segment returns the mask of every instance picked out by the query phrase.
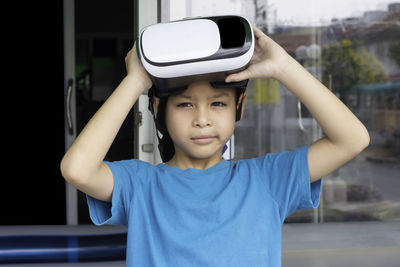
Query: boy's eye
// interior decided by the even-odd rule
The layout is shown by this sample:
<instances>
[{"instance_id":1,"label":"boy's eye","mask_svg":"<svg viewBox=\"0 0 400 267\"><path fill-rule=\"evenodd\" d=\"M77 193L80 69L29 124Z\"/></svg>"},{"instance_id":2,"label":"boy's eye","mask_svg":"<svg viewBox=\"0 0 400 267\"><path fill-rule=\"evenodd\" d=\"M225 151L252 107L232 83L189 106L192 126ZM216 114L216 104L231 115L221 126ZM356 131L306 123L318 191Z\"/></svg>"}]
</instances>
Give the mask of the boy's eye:
<instances>
[{"instance_id":1,"label":"boy's eye","mask_svg":"<svg viewBox=\"0 0 400 267\"><path fill-rule=\"evenodd\" d=\"M190 107L193 105L191 103L187 102L182 102L184 103L180 103L176 106L178 107L182 107L182 108L186 107Z\"/></svg>"},{"instance_id":2,"label":"boy's eye","mask_svg":"<svg viewBox=\"0 0 400 267\"><path fill-rule=\"evenodd\" d=\"M212 106L219 107L224 107L227 105L223 102L215 101L217 102L214 102L213 101Z\"/></svg>"}]
</instances>

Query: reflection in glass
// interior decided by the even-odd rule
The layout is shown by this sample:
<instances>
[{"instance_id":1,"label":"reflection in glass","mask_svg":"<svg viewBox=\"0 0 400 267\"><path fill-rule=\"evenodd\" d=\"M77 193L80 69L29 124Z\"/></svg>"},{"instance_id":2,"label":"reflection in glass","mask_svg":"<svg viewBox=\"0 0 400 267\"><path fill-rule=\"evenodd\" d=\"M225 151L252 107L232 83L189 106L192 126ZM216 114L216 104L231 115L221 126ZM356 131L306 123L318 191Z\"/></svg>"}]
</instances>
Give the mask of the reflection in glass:
<instances>
[{"instance_id":1,"label":"reflection in glass","mask_svg":"<svg viewBox=\"0 0 400 267\"><path fill-rule=\"evenodd\" d=\"M337 0L333 1L296 0L226 0L222 1L162 0L162 20L166 21L193 16L206 16L220 14L240 14L247 17L282 46L311 73L320 80L340 98L358 117L368 128L371 138L371 144L362 154L338 170L323 179L323 190L321 205L317 211L298 211L288 218L286 222L322 222L335 221L400 220L400 195L398 191L400 185L400 45L400 3L390 3L380 0L358 1ZM291 150L310 143L322 137L323 133L304 106L279 82L269 79L255 79L250 81L247 90L246 108L243 120L237 123L235 134L235 159L254 157L285 150Z\"/></svg>"}]
</instances>

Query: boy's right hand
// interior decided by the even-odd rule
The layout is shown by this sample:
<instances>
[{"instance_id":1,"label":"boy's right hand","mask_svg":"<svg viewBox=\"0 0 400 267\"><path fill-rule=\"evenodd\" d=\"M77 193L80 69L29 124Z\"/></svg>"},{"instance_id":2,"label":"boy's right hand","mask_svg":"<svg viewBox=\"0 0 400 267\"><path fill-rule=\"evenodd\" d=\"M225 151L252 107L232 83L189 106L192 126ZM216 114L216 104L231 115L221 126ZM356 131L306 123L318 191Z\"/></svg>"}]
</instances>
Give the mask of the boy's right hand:
<instances>
[{"instance_id":1,"label":"boy's right hand","mask_svg":"<svg viewBox=\"0 0 400 267\"><path fill-rule=\"evenodd\" d=\"M152 81L149 75L143 66L137 54L136 43L136 41L133 47L127 54L125 58L125 63L127 72L127 76L136 78L137 82L141 83L144 90L149 89L152 85Z\"/></svg>"}]
</instances>

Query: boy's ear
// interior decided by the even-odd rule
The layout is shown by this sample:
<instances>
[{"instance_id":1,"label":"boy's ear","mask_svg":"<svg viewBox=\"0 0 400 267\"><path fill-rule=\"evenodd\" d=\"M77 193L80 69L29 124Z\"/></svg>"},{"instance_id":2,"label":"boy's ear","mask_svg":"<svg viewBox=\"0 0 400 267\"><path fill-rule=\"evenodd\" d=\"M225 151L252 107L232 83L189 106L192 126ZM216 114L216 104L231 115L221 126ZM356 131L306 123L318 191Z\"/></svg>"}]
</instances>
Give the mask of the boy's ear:
<instances>
[{"instance_id":1,"label":"boy's ear","mask_svg":"<svg viewBox=\"0 0 400 267\"><path fill-rule=\"evenodd\" d=\"M160 98L159 98L155 96L154 95L152 100L153 102L153 109L155 118L157 118L159 104L160 102Z\"/></svg>"},{"instance_id":2,"label":"boy's ear","mask_svg":"<svg viewBox=\"0 0 400 267\"><path fill-rule=\"evenodd\" d=\"M244 93L240 95L237 105L237 111L240 107L241 108L240 115L240 120L242 119L244 112L245 104L247 95Z\"/></svg>"}]
</instances>

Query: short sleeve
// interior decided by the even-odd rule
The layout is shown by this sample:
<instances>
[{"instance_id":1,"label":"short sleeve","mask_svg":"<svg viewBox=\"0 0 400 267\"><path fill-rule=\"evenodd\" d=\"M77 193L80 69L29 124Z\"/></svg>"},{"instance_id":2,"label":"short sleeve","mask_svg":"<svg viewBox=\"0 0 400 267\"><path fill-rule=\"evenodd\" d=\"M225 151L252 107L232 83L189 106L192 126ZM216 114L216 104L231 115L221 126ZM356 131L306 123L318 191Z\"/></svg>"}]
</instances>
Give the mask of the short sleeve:
<instances>
[{"instance_id":1,"label":"short sleeve","mask_svg":"<svg viewBox=\"0 0 400 267\"><path fill-rule=\"evenodd\" d=\"M94 224L99 225L110 224L115 225L119 225L127 227L127 221L129 210L130 201L133 195L134 189L133 181L135 160L123 160L125 161L105 162L111 170L113 175L114 183L112 198L111 202L106 202L99 200L87 195L87 201L89 209L90 217Z\"/></svg>"},{"instance_id":2,"label":"short sleeve","mask_svg":"<svg viewBox=\"0 0 400 267\"><path fill-rule=\"evenodd\" d=\"M285 152L274 154L269 154L261 160L263 161L263 172L266 174L263 178L271 196L279 205L281 221L283 222L285 218L295 211L301 209L306 209L317 208L320 200L321 184L321 179L313 183L310 183L310 179L308 163L308 153L309 145L290 152Z\"/></svg>"}]
</instances>

